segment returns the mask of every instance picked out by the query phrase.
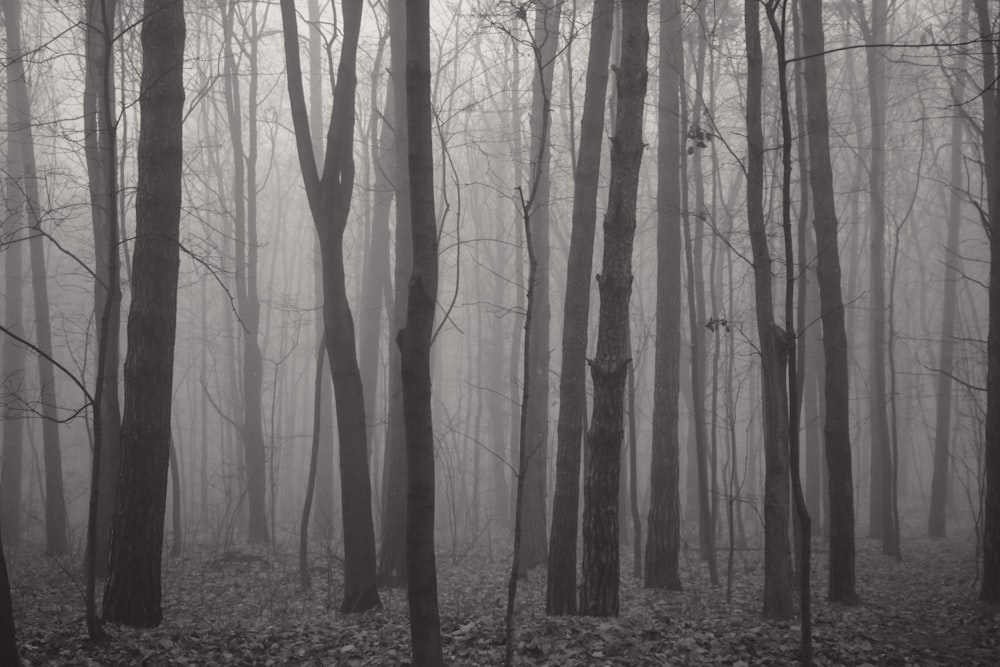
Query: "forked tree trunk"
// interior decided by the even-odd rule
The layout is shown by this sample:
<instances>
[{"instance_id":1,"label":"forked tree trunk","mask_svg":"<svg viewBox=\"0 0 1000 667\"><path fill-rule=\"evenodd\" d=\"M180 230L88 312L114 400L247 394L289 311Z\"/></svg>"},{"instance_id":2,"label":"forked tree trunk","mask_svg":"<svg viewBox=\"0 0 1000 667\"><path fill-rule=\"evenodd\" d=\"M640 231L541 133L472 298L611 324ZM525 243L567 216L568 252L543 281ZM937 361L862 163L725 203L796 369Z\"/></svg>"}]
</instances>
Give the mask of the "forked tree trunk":
<instances>
[{"instance_id":1,"label":"forked tree trunk","mask_svg":"<svg viewBox=\"0 0 1000 667\"><path fill-rule=\"evenodd\" d=\"M381 605L376 583L376 556L366 440L366 425L362 383L357 360L353 318L347 297L344 268L343 237L349 212L354 178L354 165L351 147L354 131L354 96L356 88L356 59L363 3L358 0L343 0L343 38L322 172L318 169L311 136L303 88L294 0L282 0L281 7L288 85L298 156L311 213L318 234L323 264L324 324L335 395L340 447L341 499L344 516L344 596L341 606L342 613L360 613Z\"/></svg>"},{"instance_id":2,"label":"forked tree trunk","mask_svg":"<svg viewBox=\"0 0 1000 667\"><path fill-rule=\"evenodd\" d=\"M560 405L557 432L556 486L554 498L547 571L546 610L549 615L575 614L577 590L577 549L581 452L586 395L586 354L590 305L590 283L597 212L597 192L604 135L604 116L614 4L609 0L598 0L594 3L588 56L587 79L581 125L579 155L574 183L574 208L567 269L562 341L562 368L559 384Z\"/></svg>"},{"instance_id":3,"label":"forked tree trunk","mask_svg":"<svg viewBox=\"0 0 1000 667\"><path fill-rule=\"evenodd\" d=\"M630 352L628 333L629 305L632 286L632 255L636 218L636 200L643 147L642 122L647 83L647 60L649 36L647 26L648 0L622 0L623 55L621 67L616 77L618 111L611 146L611 178L606 218L602 272L597 278L600 294L600 312L596 355L590 366L594 384L594 408L589 435L591 455L585 478L582 583L580 597L580 612L585 615L612 616L619 612L619 550L617 504L622 440L624 433L624 391Z\"/></svg>"}]
</instances>

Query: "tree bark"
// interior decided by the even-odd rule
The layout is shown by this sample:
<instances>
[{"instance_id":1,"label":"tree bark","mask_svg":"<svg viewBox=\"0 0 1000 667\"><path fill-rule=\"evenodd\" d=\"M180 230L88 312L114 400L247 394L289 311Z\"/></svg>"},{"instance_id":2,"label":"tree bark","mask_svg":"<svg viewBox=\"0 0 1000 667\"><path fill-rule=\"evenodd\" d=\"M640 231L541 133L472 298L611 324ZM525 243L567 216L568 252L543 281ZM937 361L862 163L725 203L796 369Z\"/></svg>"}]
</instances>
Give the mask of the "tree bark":
<instances>
[{"instance_id":1,"label":"tree bark","mask_svg":"<svg viewBox=\"0 0 1000 667\"><path fill-rule=\"evenodd\" d=\"M590 304L590 283L597 212L597 193L604 133L605 97L608 79L608 66L613 18L613 3L609 0L597 0L594 4L588 56L587 77L581 126L579 155L574 183L574 208L568 260L563 321L561 374L559 384L560 405L557 432L556 486L554 496L547 571L546 612L551 615L575 614L577 590L577 551L581 452L584 416L587 407L585 374Z\"/></svg>"},{"instance_id":2,"label":"tree bark","mask_svg":"<svg viewBox=\"0 0 1000 667\"><path fill-rule=\"evenodd\" d=\"M680 190L681 134L678 91L682 78L681 0L666 0L660 3L661 36L659 42L658 162L657 199L657 279L656 336L652 428L650 490L644 581L646 587L680 591L681 585L678 568L680 544L679 433L681 274L681 201Z\"/></svg>"},{"instance_id":3,"label":"tree bark","mask_svg":"<svg viewBox=\"0 0 1000 667\"><path fill-rule=\"evenodd\" d=\"M18 651L15 624L12 606L10 584L3 547L2 537L0 537L0 662L5 665L17 666L21 664Z\"/></svg>"},{"instance_id":4,"label":"tree bark","mask_svg":"<svg viewBox=\"0 0 1000 667\"><path fill-rule=\"evenodd\" d=\"M597 278L600 294L600 310L596 357L590 364L594 387L594 408L589 435L591 454L585 481L582 584L580 596L580 612L585 615L604 616L617 615L619 610L619 550L617 509L624 408L624 391L630 352L628 334L629 304L632 285L632 255L636 218L636 200L643 147L642 122L647 83L648 30L647 25L648 0L622 0L623 55L621 67L616 77L618 107L615 134L611 141L611 174L608 208L604 223L603 271Z\"/></svg>"},{"instance_id":5,"label":"tree bark","mask_svg":"<svg viewBox=\"0 0 1000 667\"><path fill-rule=\"evenodd\" d=\"M817 247L817 280L820 292L825 370L825 417L824 430L829 478L830 526L830 560L827 595L832 602L856 604L855 569L854 504L850 444L849 383L846 333L837 232L838 226L836 214L830 153L822 8L822 0L801 4L804 49L807 113L807 133L809 138L810 180L814 205L814 225Z\"/></svg>"},{"instance_id":6,"label":"tree bark","mask_svg":"<svg viewBox=\"0 0 1000 667\"><path fill-rule=\"evenodd\" d=\"M430 360L438 281L438 245L434 203L434 168L431 135L432 113L431 98L429 1L414 0L407 6L406 96L413 266L409 286L406 326L399 334L407 458L407 510L406 539L408 595L413 663L419 665L443 665L443 659L437 597L437 582L434 546L435 481Z\"/></svg>"},{"instance_id":7,"label":"tree bark","mask_svg":"<svg viewBox=\"0 0 1000 667\"><path fill-rule=\"evenodd\" d=\"M997 58L1000 41L996 39L995 24L987 0L974 0L983 50L983 149L988 197L988 232L990 240L989 322L987 346L987 405L985 435L985 456L984 465L985 483L983 525L983 576L980 594L981 600L1000 601L1000 92L997 87Z\"/></svg>"},{"instance_id":8,"label":"tree bark","mask_svg":"<svg viewBox=\"0 0 1000 667\"><path fill-rule=\"evenodd\" d=\"M753 255L755 295L755 311L760 345L765 467L764 515L765 547L763 616L773 619L789 619L794 613L791 583L792 568L788 538L789 516L789 421L786 377L787 361L785 333L775 321L773 297L772 266L763 204L764 186L764 140L761 118L761 109L763 60L759 24L759 3L755 0L745 0L745 22L748 66L747 101L746 113L748 154L747 161L747 219Z\"/></svg>"},{"instance_id":9,"label":"tree bark","mask_svg":"<svg viewBox=\"0 0 1000 667\"><path fill-rule=\"evenodd\" d=\"M183 66L185 35L184 3L176 0L145 0L142 26L143 66L139 97L141 120L138 153L138 183L136 199L136 238L134 246L133 294L128 317L128 348L125 366L125 409L121 432L122 462L113 520L111 548L103 612L104 620L139 627L156 627L161 621L161 559L169 451L171 405L179 259L179 232L182 162Z\"/></svg>"}]
</instances>

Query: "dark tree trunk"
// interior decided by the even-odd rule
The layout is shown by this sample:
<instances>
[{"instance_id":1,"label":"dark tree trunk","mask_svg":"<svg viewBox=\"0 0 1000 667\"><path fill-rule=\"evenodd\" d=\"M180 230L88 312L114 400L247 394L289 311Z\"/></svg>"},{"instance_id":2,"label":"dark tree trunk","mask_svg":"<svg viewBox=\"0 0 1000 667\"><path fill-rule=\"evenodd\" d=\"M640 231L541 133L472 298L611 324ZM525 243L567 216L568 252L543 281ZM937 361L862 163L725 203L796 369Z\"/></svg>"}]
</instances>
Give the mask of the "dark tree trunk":
<instances>
[{"instance_id":1,"label":"dark tree trunk","mask_svg":"<svg viewBox=\"0 0 1000 667\"><path fill-rule=\"evenodd\" d=\"M681 34L681 1L664 0L660 6L661 38L659 42L658 163L657 202L657 301L650 494L644 580L646 587L679 590L681 586L678 569L680 543L679 442L680 337L681 293L681 203L680 190L681 134L678 93L681 82L682 45Z\"/></svg>"},{"instance_id":2,"label":"dark tree trunk","mask_svg":"<svg viewBox=\"0 0 1000 667\"><path fill-rule=\"evenodd\" d=\"M115 198L117 188L116 155L116 127L111 117L114 102L112 36L117 0L87 0L87 69L84 98L85 143L95 252L94 319L98 325L97 346L103 350L102 388L100 392L101 452L96 483L98 490L94 560L97 576L104 577L106 572L112 519L121 457L119 433L121 423L119 391L121 294L117 242L118 211ZM105 311L109 314L106 330L101 324Z\"/></svg>"},{"instance_id":3,"label":"dark tree trunk","mask_svg":"<svg viewBox=\"0 0 1000 667\"><path fill-rule=\"evenodd\" d=\"M161 560L168 465L179 258L179 232L182 161L183 68L185 33L184 3L177 0L145 0L142 26L143 68L140 89L140 124L132 296L127 325L128 345L125 367L125 409L121 432L122 462L114 513L108 575L104 599L104 620L137 627L153 627L161 623Z\"/></svg>"},{"instance_id":4,"label":"dark tree trunk","mask_svg":"<svg viewBox=\"0 0 1000 667\"><path fill-rule=\"evenodd\" d=\"M642 122L648 74L646 61L648 52L647 0L623 0L621 21L624 47L621 67L616 77L618 107L615 134L611 141L611 174L608 208L604 223L605 236L602 274L597 277L600 294L600 307L597 350L591 368L594 385L594 409L589 436L591 456L586 473L584 497L583 556L580 612L585 615L604 616L617 615L619 610L619 550L617 509L624 408L624 391L630 352L628 334L629 304L632 285L632 255L636 218L636 200L643 147Z\"/></svg>"},{"instance_id":5,"label":"dark tree trunk","mask_svg":"<svg viewBox=\"0 0 1000 667\"><path fill-rule=\"evenodd\" d=\"M825 419L824 430L829 478L830 525L830 557L828 593L830 601L848 604L858 603L855 588L855 567L854 506L850 442L849 385L845 312L841 290L840 260L837 235L838 231L830 154L822 5L821 0L801 4L804 49L807 113L807 133L809 138L810 180L814 205L814 225L817 247L817 280L820 292L825 368Z\"/></svg>"},{"instance_id":6,"label":"dark tree trunk","mask_svg":"<svg viewBox=\"0 0 1000 667\"><path fill-rule=\"evenodd\" d=\"M590 305L590 278L592 271L598 183L604 134L605 96L608 78L608 66L613 18L613 3L609 0L597 0L594 4L577 168L574 184L574 210L567 268L562 341L562 370L559 383L560 404L557 437L556 482L548 558L546 610L549 615L575 614L577 590L577 551L581 450L586 399L586 354Z\"/></svg>"},{"instance_id":7,"label":"dark tree trunk","mask_svg":"<svg viewBox=\"0 0 1000 667\"><path fill-rule=\"evenodd\" d=\"M282 0L281 7L289 90L298 156L312 216L318 234L323 264L324 317L326 339L335 395L340 447L341 499L344 516L344 598L341 605L341 613L359 613L381 605L376 583L376 558L367 450L363 389L357 360L353 319L348 302L344 272L343 237L349 212L354 178L354 164L351 146L354 130L354 95L356 88L356 58L363 3L358 0L345 0L343 4L343 40L322 172L318 170L310 132L303 89L294 0Z\"/></svg>"},{"instance_id":8,"label":"dark tree trunk","mask_svg":"<svg viewBox=\"0 0 1000 667\"><path fill-rule=\"evenodd\" d=\"M995 25L987 0L974 0L983 50L983 62L984 92L982 96L984 112L983 131L983 148L988 195L988 231L990 239L989 325L987 347L987 402L984 464L985 484L983 524L983 575L980 598L987 601L1000 601L1000 92L997 88L997 56L1000 43L996 38Z\"/></svg>"},{"instance_id":9,"label":"dark tree trunk","mask_svg":"<svg viewBox=\"0 0 1000 667\"><path fill-rule=\"evenodd\" d=\"M788 538L789 516L788 393L785 374L787 361L785 333L775 322L772 279L772 266L763 204L764 186L764 141L761 118L761 107L763 62L759 24L759 3L755 0L745 0L745 22L748 66L747 101L747 219L753 255L755 294L755 311L760 345L765 467L764 514L765 541L764 588L763 615L772 619L789 619L794 613L791 580L792 565Z\"/></svg>"},{"instance_id":10,"label":"dark tree trunk","mask_svg":"<svg viewBox=\"0 0 1000 667\"><path fill-rule=\"evenodd\" d=\"M0 663L14 667L21 665L17 645L15 623L13 614L10 585L3 547L2 538L0 536Z\"/></svg>"},{"instance_id":11,"label":"dark tree trunk","mask_svg":"<svg viewBox=\"0 0 1000 667\"><path fill-rule=\"evenodd\" d=\"M432 116L431 97L429 1L415 0L407 6L406 90L413 261L405 328L399 332L407 459L407 508L406 541L409 612L414 665L443 665L443 659L437 597L437 581L434 542L435 484L430 360L438 281L438 246L434 204L434 170L431 134Z\"/></svg>"}]
</instances>

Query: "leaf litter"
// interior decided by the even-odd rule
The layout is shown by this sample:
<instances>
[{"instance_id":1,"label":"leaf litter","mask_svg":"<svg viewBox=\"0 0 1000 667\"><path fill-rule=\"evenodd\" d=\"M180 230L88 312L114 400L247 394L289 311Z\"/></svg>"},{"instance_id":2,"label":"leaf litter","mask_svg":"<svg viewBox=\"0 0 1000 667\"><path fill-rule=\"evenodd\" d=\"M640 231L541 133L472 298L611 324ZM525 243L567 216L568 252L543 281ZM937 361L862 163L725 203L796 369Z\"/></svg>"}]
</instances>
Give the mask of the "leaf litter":
<instances>
[{"instance_id":1,"label":"leaf litter","mask_svg":"<svg viewBox=\"0 0 1000 667\"><path fill-rule=\"evenodd\" d=\"M163 625L151 630L110 626L111 642L95 645L87 640L81 595L83 573L76 567L24 551L8 556L20 650L25 665L135 666L252 665L407 665L411 657L405 590L382 590L382 610L344 617L338 611L341 572L336 563L318 573L309 592L299 588L296 553L247 548L229 557L197 549L178 559L164 558ZM544 666L605 665L789 665L798 661L799 621L767 622L760 616L762 553L753 550L737 552L732 603L726 603L725 586L711 587L695 552L682 553L682 592L650 591L628 574L622 580L619 618L546 617L544 571L533 571L521 585L517 608L515 664ZM864 540L858 542L857 585L862 604L850 608L825 602L826 553L815 554L813 572L814 661L818 665L994 665L1000 663L1000 608L977 601L975 546L973 539L938 541L905 540L903 563L881 556L879 542ZM473 552L456 565L443 555L439 559L439 601L445 659L452 665L494 665L502 663L507 560ZM623 551L622 570L631 572L632 554Z\"/></svg>"}]
</instances>

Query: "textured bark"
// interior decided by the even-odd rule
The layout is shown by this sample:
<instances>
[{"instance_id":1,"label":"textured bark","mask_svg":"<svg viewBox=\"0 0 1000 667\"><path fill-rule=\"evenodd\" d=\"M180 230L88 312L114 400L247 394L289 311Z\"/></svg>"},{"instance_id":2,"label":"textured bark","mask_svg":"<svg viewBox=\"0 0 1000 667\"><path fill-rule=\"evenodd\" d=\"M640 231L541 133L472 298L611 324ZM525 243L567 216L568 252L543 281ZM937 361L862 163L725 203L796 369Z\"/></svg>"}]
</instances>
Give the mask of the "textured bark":
<instances>
[{"instance_id":1,"label":"textured bark","mask_svg":"<svg viewBox=\"0 0 1000 667\"><path fill-rule=\"evenodd\" d=\"M581 450L586 399L586 354L590 305L590 283L597 212L597 192L600 169L611 36L613 21L613 3L609 0L598 0L594 4L588 57L587 78L581 125L579 153L574 184L573 220L568 259L563 321L561 374L559 384L560 405L557 432L556 486L554 496L547 571L546 610L549 615L575 614L577 590L576 576Z\"/></svg>"},{"instance_id":2,"label":"textured bark","mask_svg":"<svg viewBox=\"0 0 1000 667\"><path fill-rule=\"evenodd\" d=\"M611 142L611 173L608 208L604 223L604 248L602 272L597 278L600 294L600 306L597 351L590 368L594 384L594 408L588 438L592 449L585 480L582 583L580 595L580 612L585 615L604 616L617 615L619 610L619 551L617 505L622 440L624 432L624 391L630 352L628 334L629 304L632 285L632 255L636 218L636 200L643 147L642 122L648 75L646 62L648 51L647 0L623 0L621 22L624 46L621 67L616 77L617 103L616 133Z\"/></svg>"},{"instance_id":3,"label":"textured bark","mask_svg":"<svg viewBox=\"0 0 1000 667\"><path fill-rule=\"evenodd\" d=\"M1000 132L1000 92L997 87L997 57L1000 44L994 29L995 21L986 0L974 0L983 50L983 70L984 92L982 96L984 113L983 128L983 149L988 196L989 235L990 239L989 324L987 346L987 405L985 435L985 459L984 464L985 484L983 524L983 576L980 594L981 599L994 602L1000 600L1000 241Z\"/></svg>"},{"instance_id":4,"label":"textured bark","mask_svg":"<svg viewBox=\"0 0 1000 667\"><path fill-rule=\"evenodd\" d=\"M822 0L802 3L802 17L807 109L807 129L810 158L810 182L814 204L814 225L817 247L817 277L821 303L825 375L825 413L824 430L829 481L830 523L830 556L828 595L831 601L852 604L858 603L855 588L855 567L854 506L850 443L849 384L846 333L837 232L838 228L835 206L830 150L822 12Z\"/></svg>"},{"instance_id":5,"label":"textured bark","mask_svg":"<svg viewBox=\"0 0 1000 667\"><path fill-rule=\"evenodd\" d=\"M181 200L183 81L185 26L183 2L172 0L145 0L142 26L143 68L140 86L140 123L132 297L127 324L128 344L125 366L125 408L121 432L122 460L113 521L107 583L104 596L103 617L107 621L138 627L153 627L161 623L161 557L170 438L171 406L179 260L179 227Z\"/></svg>"},{"instance_id":6,"label":"textured bark","mask_svg":"<svg viewBox=\"0 0 1000 667\"><path fill-rule=\"evenodd\" d=\"M759 3L755 0L744 2L748 71L746 120L748 152L747 163L747 219L753 255L756 317L761 357L761 380L765 467L764 512L765 546L763 615L767 618L788 620L794 613L791 583L792 565L788 537L789 515L789 424L787 384L785 376L787 362L785 332L775 323L772 277L772 262L768 245L768 233L763 205L764 181L764 141L761 118L761 106L763 62L759 24Z\"/></svg>"},{"instance_id":7,"label":"textured bark","mask_svg":"<svg viewBox=\"0 0 1000 667\"><path fill-rule=\"evenodd\" d=\"M343 511L344 573L344 597L341 604L341 613L358 613L381 605L376 583L376 558L367 449L363 389L357 359L353 319L346 291L343 238L349 212L354 178L354 165L351 147L354 130L354 96L356 88L356 58L363 3L358 0L345 0L342 7L343 39L322 171L318 170L310 131L303 89L294 0L282 0L281 9L290 99L298 156L310 209L319 238L323 267L324 320L326 340L335 395L340 450L341 498Z\"/></svg>"},{"instance_id":8,"label":"textured bark","mask_svg":"<svg viewBox=\"0 0 1000 667\"><path fill-rule=\"evenodd\" d=\"M962 145L964 138L964 118L956 117L952 120L950 154L950 188L947 213L947 237L943 260L945 266L941 340L936 388L934 456L928 522L928 537L935 539L945 538L947 530L947 504L949 492L951 423L952 377L955 363L955 331L958 314L957 291L962 261L959 251L962 207L963 165ZM965 75L967 59L963 50L956 57L955 70L958 74L952 83L951 94L952 104L960 104L965 98ZM962 21L959 42L968 40L968 21ZM963 15L967 15L970 2L965 0L963 4Z\"/></svg>"},{"instance_id":9,"label":"textured bark","mask_svg":"<svg viewBox=\"0 0 1000 667\"><path fill-rule=\"evenodd\" d=\"M682 53L681 28L681 0L666 0L660 6L661 37L659 41L658 165L657 196L657 284L656 333L650 486L650 502L645 560L644 582L646 587L679 590L681 586L678 568L680 543L679 430L681 275L681 228L680 163L683 158L680 139L681 134L678 91L681 84Z\"/></svg>"},{"instance_id":10,"label":"textured bark","mask_svg":"<svg viewBox=\"0 0 1000 667\"><path fill-rule=\"evenodd\" d=\"M438 246L434 204L434 168L431 135L432 113L431 98L429 1L413 0L407 7L406 91L413 261L405 328L399 333L407 457L407 510L406 543L409 613L414 665L443 665L434 546L435 485L430 358L438 282Z\"/></svg>"}]
</instances>

